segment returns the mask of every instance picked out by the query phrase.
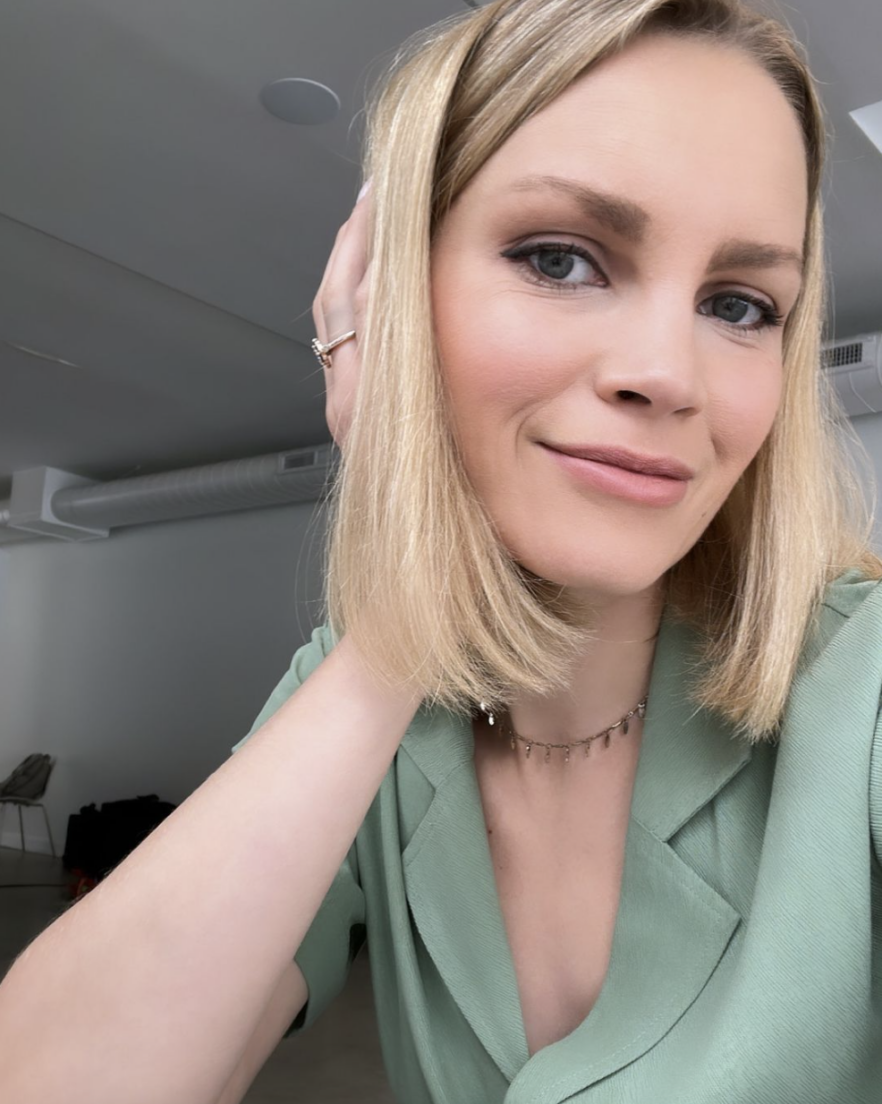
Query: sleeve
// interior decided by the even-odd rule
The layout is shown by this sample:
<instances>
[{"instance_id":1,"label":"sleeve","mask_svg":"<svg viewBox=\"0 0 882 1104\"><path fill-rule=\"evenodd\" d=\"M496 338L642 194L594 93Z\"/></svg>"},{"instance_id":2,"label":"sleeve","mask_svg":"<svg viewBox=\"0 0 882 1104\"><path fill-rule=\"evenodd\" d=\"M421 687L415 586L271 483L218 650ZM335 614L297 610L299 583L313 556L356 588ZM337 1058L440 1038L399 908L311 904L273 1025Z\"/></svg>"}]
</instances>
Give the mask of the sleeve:
<instances>
[{"instance_id":1,"label":"sleeve","mask_svg":"<svg viewBox=\"0 0 882 1104\"><path fill-rule=\"evenodd\" d=\"M366 940L365 901L360 883L356 846L353 842L294 958L303 973L308 989L307 1003L285 1033L284 1039L311 1026L344 988L353 961ZM232 746L233 754L243 746L283 704L331 651L335 643L329 626L324 624L313 631L310 641L295 653L289 669L274 690L245 737ZM305 841L292 841L292 846L302 846Z\"/></svg>"}]
</instances>

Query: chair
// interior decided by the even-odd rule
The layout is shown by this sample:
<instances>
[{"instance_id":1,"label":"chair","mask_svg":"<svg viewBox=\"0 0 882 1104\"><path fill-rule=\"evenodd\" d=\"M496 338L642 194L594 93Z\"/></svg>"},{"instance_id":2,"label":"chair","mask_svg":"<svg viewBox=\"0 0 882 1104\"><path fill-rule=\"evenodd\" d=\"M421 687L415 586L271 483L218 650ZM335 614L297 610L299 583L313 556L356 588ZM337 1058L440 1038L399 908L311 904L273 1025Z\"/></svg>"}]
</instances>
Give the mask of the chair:
<instances>
[{"instance_id":1,"label":"chair","mask_svg":"<svg viewBox=\"0 0 882 1104\"><path fill-rule=\"evenodd\" d=\"M25 851L22 806L36 806L42 809L48 833L53 857L57 856L45 807L40 799L45 793L56 759L46 754L32 753L25 758L0 785L0 804L2 811L0 818L0 839L5 821L6 804L18 805L21 842L21 851Z\"/></svg>"}]
</instances>

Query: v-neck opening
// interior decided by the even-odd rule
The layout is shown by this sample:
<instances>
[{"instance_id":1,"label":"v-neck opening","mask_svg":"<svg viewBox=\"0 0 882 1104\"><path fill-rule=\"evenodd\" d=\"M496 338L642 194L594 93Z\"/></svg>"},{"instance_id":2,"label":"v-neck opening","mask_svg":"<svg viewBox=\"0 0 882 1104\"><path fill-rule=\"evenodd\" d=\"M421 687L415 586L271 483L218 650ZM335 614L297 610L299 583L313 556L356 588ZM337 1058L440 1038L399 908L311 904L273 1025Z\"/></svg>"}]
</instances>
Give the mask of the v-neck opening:
<instances>
[{"instance_id":1,"label":"v-neck opening","mask_svg":"<svg viewBox=\"0 0 882 1104\"><path fill-rule=\"evenodd\" d=\"M663 619L654 661L626 840L619 901L608 967L601 990L589 1014L572 1032L529 1055L517 978L493 868L474 757L474 735L470 718L439 709L425 709L405 737L404 749L434 788L434 797L403 853L406 891L416 925L446 987L480 1041L511 1085L507 1103L550 1098L548 1090L576 1092L639 1057L657 1042L696 999L717 966L739 922L739 914L673 850L667 839L705 804L750 760L750 745L734 742L718 718L689 704L684 691L691 655L684 626Z\"/></svg>"},{"instance_id":2,"label":"v-neck opening","mask_svg":"<svg viewBox=\"0 0 882 1104\"><path fill-rule=\"evenodd\" d=\"M629 805L628 823L623 847L622 870L618 886L618 893L611 947L601 986L588 1013L570 1032L540 1047L531 1055L527 1038L522 992L510 932L507 926L499 884L490 843L486 830L488 826L486 809L478 769L474 723L473 719L464 722L474 745L469 761L476 797L478 815L483 823L484 861L501 930L504 936L511 973L514 978L523 1048L527 1061L531 1061L550 1048L555 1047L577 1032L586 1029L607 987L612 968L616 942L615 931L618 926L625 872L624 866L627 861L627 834L630 830L634 787L632 778Z\"/></svg>"}]
</instances>

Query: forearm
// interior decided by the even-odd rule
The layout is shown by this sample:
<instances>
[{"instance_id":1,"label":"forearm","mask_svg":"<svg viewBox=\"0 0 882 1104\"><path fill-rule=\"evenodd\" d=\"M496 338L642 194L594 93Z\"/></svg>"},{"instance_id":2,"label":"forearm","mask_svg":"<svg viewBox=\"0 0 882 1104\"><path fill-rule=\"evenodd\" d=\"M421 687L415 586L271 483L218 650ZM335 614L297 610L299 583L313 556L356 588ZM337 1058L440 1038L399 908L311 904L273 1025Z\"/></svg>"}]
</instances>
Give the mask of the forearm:
<instances>
[{"instance_id":1,"label":"forearm","mask_svg":"<svg viewBox=\"0 0 882 1104\"><path fill-rule=\"evenodd\" d=\"M353 840L417 706L416 700L375 687L346 638L249 742L217 770L117 868L94 891L56 921L17 959L0 988L0 1099L27 1104L215 1104L285 967L295 954Z\"/></svg>"}]
</instances>

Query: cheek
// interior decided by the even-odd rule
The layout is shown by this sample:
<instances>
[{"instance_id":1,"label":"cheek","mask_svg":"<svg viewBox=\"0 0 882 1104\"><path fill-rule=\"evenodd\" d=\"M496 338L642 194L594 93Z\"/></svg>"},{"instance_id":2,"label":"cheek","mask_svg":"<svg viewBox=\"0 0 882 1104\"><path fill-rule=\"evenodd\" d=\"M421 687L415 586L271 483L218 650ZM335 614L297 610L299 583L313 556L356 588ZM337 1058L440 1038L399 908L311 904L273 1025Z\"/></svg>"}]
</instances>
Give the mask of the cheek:
<instances>
[{"instance_id":1,"label":"cheek","mask_svg":"<svg viewBox=\"0 0 882 1104\"><path fill-rule=\"evenodd\" d=\"M750 372L740 376L733 371L715 391L709 402L710 423L718 457L734 478L738 477L755 456L771 429L780 404L782 389L782 368L778 359L770 358L750 367Z\"/></svg>"},{"instance_id":2,"label":"cheek","mask_svg":"<svg viewBox=\"0 0 882 1104\"><path fill-rule=\"evenodd\" d=\"M482 294L480 287L471 289L464 283L457 284L455 292L449 292L441 281L433 295L435 330L443 378L450 402L452 415L460 432L467 436L469 429L519 418L550 396L555 387L554 366L556 362L542 338L545 329L533 318L526 317L525 305L519 296Z\"/></svg>"}]
</instances>

